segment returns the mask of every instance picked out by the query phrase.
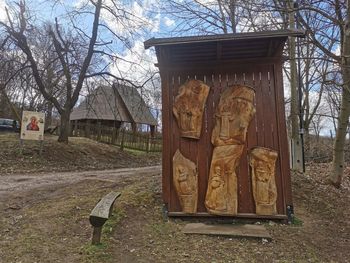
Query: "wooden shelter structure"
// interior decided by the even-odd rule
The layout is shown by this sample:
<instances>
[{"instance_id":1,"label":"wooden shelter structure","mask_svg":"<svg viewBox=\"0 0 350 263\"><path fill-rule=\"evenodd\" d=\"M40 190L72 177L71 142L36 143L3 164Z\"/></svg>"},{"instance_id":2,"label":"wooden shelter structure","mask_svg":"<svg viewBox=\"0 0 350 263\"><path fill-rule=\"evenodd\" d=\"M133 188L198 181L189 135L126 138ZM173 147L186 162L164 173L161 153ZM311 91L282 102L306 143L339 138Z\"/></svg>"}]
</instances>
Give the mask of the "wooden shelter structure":
<instances>
[{"instance_id":1,"label":"wooden shelter structure","mask_svg":"<svg viewBox=\"0 0 350 263\"><path fill-rule=\"evenodd\" d=\"M240 33L220 35L150 39L144 43L145 48L155 47L162 83L162 110L163 144L162 177L162 197L168 211L168 216L214 216L208 208L207 193L214 148L211 138L215 124L216 112L221 96L226 89L235 85L247 86L253 89L255 96L252 103L256 111L247 129L245 142L237 168L234 172L237 176L237 212L233 214L224 213L220 215L243 218L258 218L287 219L288 214L292 213L292 197L288 147L284 103L282 66L284 59L282 55L285 43L288 37L301 37L305 33L300 31L283 30L251 33ZM186 84L190 80L199 80L210 88L204 108L201 126L201 136L197 139L187 138L183 136L173 112L175 103L179 93L179 88ZM275 212L267 214L257 212L257 206L254 200L256 196L254 190L255 185L252 179L253 161L249 161L250 152L257 147L262 148L255 152L267 151L262 149L269 149L274 159L270 162L275 164L275 191L277 195L275 203ZM184 199L178 193L179 186L175 183L174 164L180 159L192 161L188 166L195 165L198 178L198 194L196 202L195 211L189 213L182 207ZM178 150L183 156L179 155Z\"/></svg>"},{"instance_id":2,"label":"wooden shelter structure","mask_svg":"<svg viewBox=\"0 0 350 263\"><path fill-rule=\"evenodd\" d=\"M86 97L86 99L76 108L72 112L70 118L72 122L89 123L99 123L106 126L114 127L119 129L123 123L131 123L132 130L136 131L137 125L140 124L145 124L150 126L151 133L154 133L157 122L153 116L149 108L138 92L134 87L114 83L112 87L104 86L99 87Z\"/></svg>"}]
</instances>

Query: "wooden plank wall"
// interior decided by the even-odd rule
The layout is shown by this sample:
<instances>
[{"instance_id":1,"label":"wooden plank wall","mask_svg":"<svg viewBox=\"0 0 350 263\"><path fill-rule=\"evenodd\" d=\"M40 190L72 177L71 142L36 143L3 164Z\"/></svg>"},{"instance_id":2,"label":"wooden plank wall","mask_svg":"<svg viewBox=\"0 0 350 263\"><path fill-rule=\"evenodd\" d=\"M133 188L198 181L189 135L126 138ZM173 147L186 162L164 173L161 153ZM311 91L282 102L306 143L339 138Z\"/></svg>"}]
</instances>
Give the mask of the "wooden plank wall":
<instances>
[{"instance_id":1,"label":"wooden plank wall","mask_svg":"<svg viewBox=\"0 0 350 263\"><path fill-rule=\"evenodd\" d=\"M199 190L198 213L206 212L204 204L213 147L210 141L212 131L214 127L214 114L221 94L224 89L234 84L243 84L251 86L256 92L255 102L256 114L249 127L247 137L246 146L243 152L237 172L238 176L238 214L254 214L255 212L248 156L249 149L258 146L270 148L279 152L276 168L276 180L278 195L277 206L278 214L286 215L286 203L291 203L289 164L288 155L281 157L281 152L284 156L288 151L286 142L285 122L281 73L273 63L267 65L251 65L219 70L207 70L199 69L192 71L177 70L162 71L163 127L163 200L167 204L169 212L180 212L181 208L172 181L172 158L177 149L187 158L197 164L199 176ZM172 111L173 104L179 88L187 79L198 79L203 81L211 88L206 105L203 118L201 138L197 140L181 138L177 123Z\"/></svg>"}]
</instances>

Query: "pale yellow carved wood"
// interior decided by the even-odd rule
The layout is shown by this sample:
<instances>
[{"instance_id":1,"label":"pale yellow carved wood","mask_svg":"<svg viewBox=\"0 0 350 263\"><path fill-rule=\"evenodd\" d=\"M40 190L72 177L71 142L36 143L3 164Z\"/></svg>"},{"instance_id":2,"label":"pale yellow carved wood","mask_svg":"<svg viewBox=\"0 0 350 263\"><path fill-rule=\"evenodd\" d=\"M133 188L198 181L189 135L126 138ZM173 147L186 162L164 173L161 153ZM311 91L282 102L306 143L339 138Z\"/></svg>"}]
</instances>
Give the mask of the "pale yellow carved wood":
<instances>
[{"instance_id":1,"label":"pale yellow carved wood","mask_svg":"<svg viewBox=\"0 0 350 263\"><path fill-rule=\"evenodd\" d=\"M235 85L226 89L221 95L220 100L215 113L215 126L212 133L211 141L214 146L244 144L246 140L246 135L248 127L255 114L255 110L253 102L254 101L255 93L253 89L247 86L241 85Z\"/></svg>"},{"instance_id":2,"label":"pale yellow carved wood","mask_svg":"<svg viewBox=\"0 0 350 263\"><path fill-rule=\"evenodd\" d=\"M179 150L177 150L173 157L173 183L182 208L182 212L187 213L194 213L197 211L198 189L198 176L196 164L186 158L181 154Z\"/></svg>"},{"instance_id":3,"label":"pale yellow carved wood","mask_svg":"<svg viewBox=\"0 0 350 263\"><path fill-rule=\"evenodd\" d=\"M278 154L277 152L271 149L261 147L257 147L252 149L249 156L251 169L252 182L253 194L255 202L256 210L256 214L263 215L272 215L277 214L276 204L277 198L277 191L275 179L275 167Z\"/></svg>"},{"instance_id":4,"label":"pale yellow carved wood","mask_svg":"<svg viewBox=\"0 0 350 263\"><path fill-rule=\"evenodd\" d=\"M212 214L223 215L236 215L237 213L238 202L237 195L237 179L236 170L239 164L239 161L243 151L244 145L229 145L225 146L220 146L214 148L208 182L208 186L206 195L205 204L208 212Z\"/></svg>"},{"instance_id":5,"label":"pale yellow carved wood","mask_svg":"<svg viewBox=\"0 0 350 263\"><path fill-rule=\"evenodd\" d=\"M209 93L210 88L203 82L199 80L188 80L179 88L179 92L175 99L173 108L173 112L176 118L180 131L181 137L185 137L190 138L199 139L201 134L203 114L205 106L206 101Z\"/></svg>"},{"instance_id":6,"label":"pale yellow carved wood","mask_svg":"<svg viewBox=\"0 0 350 263\"><path fill-rule=\"evenodd\" d=\"M223 215L236 215L238 206L237 181L237 177L236 170L239 165L240 158L245 146L246 135L248 127L255 114L254 101L255 92L252 88L242 85L235 85L226 89L221 95L215 114L215 125L212 134L211 141L214 146L213 154L209 176L205 204L208 212L212 214Z\"/></svg>"}]
</instances>

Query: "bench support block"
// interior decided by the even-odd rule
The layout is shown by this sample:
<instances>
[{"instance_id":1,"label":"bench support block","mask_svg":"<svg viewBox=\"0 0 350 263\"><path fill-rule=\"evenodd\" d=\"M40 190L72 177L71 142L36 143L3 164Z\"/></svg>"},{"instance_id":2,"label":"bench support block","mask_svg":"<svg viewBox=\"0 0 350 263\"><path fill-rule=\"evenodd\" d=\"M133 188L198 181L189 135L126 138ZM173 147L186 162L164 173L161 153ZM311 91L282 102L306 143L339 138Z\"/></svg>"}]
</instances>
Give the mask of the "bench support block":
<instances>
[{"instance_id":1,"label":"bench support block","mask_svg":"<svg viewBox=\"0 0 350 263\"><path fill-rule=\"evenodd\" d=\"M92 241L92 245L97 245L101 243L100 241L101 241L102 226L100 227L93 227Z\"/></svg>"},{"instance_id":2,"label":"bench support block","mask_svg":"<svg viewBox=\"0 0 350 263\"><path fill-rule=\"evenodd\" d=\"M104 224L108 219L111 215L113 207L113 205L115 201L121 194L118 192L114 192L112 191L101 199L97 204L90 214L89 219L90 222L93 227L92 244L93 245L95 245L100 244L101 238L102 228Z\"/></svg>"}]
</instances>

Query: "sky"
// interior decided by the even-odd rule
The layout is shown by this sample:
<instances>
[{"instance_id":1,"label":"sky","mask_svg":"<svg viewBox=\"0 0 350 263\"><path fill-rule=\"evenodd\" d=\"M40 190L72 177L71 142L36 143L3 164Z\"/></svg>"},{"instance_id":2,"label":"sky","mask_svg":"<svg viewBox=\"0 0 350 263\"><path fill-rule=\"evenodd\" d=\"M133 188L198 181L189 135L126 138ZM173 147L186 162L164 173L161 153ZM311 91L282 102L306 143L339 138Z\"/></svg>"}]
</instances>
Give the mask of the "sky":
<instances>
[{"instance_id":1,"label":"sky","mask_svg":"<svg viewBox=\"0 0 350 263\"><path fill-rule=\"evenodd\" d=\"M101 13L101 19L120 36L124 37L129 40L129 47L127 48L119 43L111 34L104 30L101 31L103 35L104 41L113 40L112 52L119 58L115 64L110 67L111 73L133 81L140 86L148 78L158 69L153 65L157 62L154 50L152 49L144 50L143 42L148 39L154 37L166 37L171 35L171 32L178 22L162 14L157 4L157 0L140 0L136 1L130 0L120 0L114 2L118 4L123 3L128 16L133 18L127 20L123 19L117 20L109 13L105 11ZM60 23L69 26L69 22L64 16L70 9L83 7L87 0L58 0L56 5L52 5L53 1L47 0L27 0L27 4L29 5L31 12L39 22L49 21L54 22L54 18L58 16ZM89 14L79 18L79 27L84 28L84 30L90 34L93 17ZM15 2L13 1L0 0L0 20L6 19L5 5ZM285 98L290 96L288 81L285 81ZM326 122L326 133L329 133L330 123ZM204 4L212 0L198 0ZM106 4L111 5L111 0L104 0ZM119 15L123 16L125 14L120 11ZM310 95L317 97L314 93ZM132 29L132 34L129 30Z\"/></svg>"}]
</instances>

